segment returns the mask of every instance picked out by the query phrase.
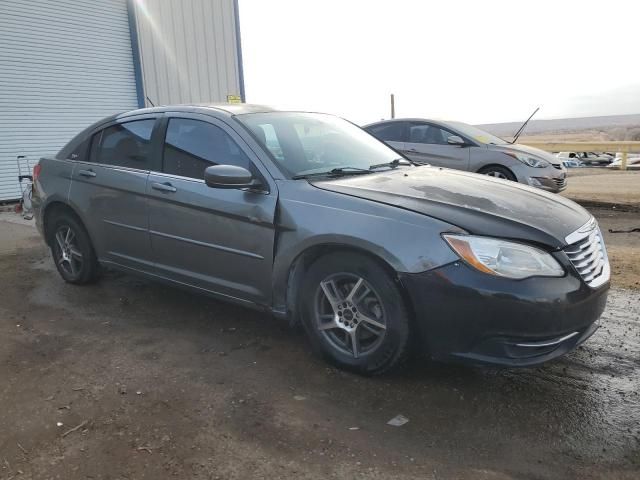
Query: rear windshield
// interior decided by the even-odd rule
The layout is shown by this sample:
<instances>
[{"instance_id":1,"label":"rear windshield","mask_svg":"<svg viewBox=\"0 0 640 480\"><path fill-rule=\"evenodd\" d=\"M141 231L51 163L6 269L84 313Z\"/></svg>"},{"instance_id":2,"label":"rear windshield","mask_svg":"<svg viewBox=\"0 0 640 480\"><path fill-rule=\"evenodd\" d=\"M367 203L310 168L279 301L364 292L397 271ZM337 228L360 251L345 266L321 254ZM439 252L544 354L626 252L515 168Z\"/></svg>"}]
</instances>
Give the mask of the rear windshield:
<instances>
[{"instance_id":1,"label":"rear windshield","mask_svg":"<svg viewBox=\"0 0 640 480\"><path fill-rule=\"evenodd\" d=\"M471 138L476 141L483 144L503 145L508 143L503 139L483 130L471 125L460 122L450 121L445 123L464 135Z\"/></svg>"}]
</instances>

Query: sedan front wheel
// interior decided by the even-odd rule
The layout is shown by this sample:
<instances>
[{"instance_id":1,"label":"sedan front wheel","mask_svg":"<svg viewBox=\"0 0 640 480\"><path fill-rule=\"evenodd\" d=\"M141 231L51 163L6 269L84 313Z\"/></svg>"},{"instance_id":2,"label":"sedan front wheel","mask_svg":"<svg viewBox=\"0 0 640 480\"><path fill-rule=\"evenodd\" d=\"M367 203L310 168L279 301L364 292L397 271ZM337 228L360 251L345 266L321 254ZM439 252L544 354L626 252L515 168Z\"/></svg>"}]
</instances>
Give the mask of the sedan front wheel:
<instances>
[{"instance_id":1,"label":"sedan front wheel","mask_svg":"<svg viewBox=\"0 0 640 480\"><path fill-rule=\"evenodd\" d=\"M340 367L366 374L378 374L383 373L398 365L407 356L409 340L409 321L403 299L393 278L376 262L363 255L345 252L324 256L312 265L303 281L300 310L305 328L315 350L320 352L330 361Z\"/></svg>"},{"instance_id":2,"label":"sedan front wheel","mask_svg":"<svg viewBox=\"0 0 640 480\"><path fill-rule=\"evenodd\" d=\"M497 178L513 181L517 181L515 176L509 169L499 166L495 165L493 166L489 166L481 169L478 173Z\"/></svg>"}]
</instances>

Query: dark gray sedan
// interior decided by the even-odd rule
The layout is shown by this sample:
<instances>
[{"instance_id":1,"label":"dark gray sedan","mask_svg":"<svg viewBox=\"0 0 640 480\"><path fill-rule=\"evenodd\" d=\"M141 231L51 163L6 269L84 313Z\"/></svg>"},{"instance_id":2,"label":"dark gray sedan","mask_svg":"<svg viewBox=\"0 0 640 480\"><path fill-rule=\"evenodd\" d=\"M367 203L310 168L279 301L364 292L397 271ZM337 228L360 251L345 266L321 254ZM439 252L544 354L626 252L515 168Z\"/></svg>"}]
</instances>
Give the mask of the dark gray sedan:
<instances>
[{"instance_id":1,"label":"dark gray sedan","mask_svg":"<svg viewBox=\"0 0 640 480\"><path fill-rule=\"evenodd\" d=\"M514 366L535 365L571 350L594 333L609 290L609 262L595 218L577 204L542 191L493 178L427 166L417 166L352 123L329 115L278 111L251 105L219 106L181 106L143 109L107 118L82 131L54 157L42 159L34 171L34 202L37 224L51 250L60 276L69 283L86 284L96 280L100 267L110 267L266 311L303 325L314 349L339 366L365 373L380 373L400 364L413 348L439 359Z\"/></svg>"}]
</instances>

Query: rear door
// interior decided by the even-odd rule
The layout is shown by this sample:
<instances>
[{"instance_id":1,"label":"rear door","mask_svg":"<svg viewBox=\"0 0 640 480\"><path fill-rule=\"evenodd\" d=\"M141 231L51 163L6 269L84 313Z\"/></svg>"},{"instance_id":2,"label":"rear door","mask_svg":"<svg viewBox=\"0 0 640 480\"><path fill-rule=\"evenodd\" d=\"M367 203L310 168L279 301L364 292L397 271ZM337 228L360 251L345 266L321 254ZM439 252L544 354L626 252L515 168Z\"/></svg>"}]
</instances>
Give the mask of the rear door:
<instances>
[{"instance_id":1,"label":"rear door","mask_svg":"<svg viewBox=\"0 0 640 480\"><path fill-rule=\"evenodd\" d=\"M393 121L368 127L366 130L380 140L383 141L396 150L404 153L405 147L405 143L407 136L407 122Z\"/></svg>"},{"instance_id":2,"label":"rear door","mask_svg":"<svg viewBox=\"0 0 640 480\"><path fill-rule=\"evenodd\" d=\"M152 141L157 116L145 115L114 123L94 133L90 141L88 161L79 161L75 164L70 192L70 202L78 209L89 232L100 260L143 271L152 269L152 261L148 231L148 204L146 196L146 183L149 172L157 158Z\"/></svg>"},{"instance_id":3,"label":"rear door","mask_svg":"<svg viewBox=\"0 0 640 480\"><path fill-rule=\"evenodd\" d=\"M274 240L274 221L277 198L277 188L257 158L235 131L224 122L205 115L181 114L177 116L168 115L164 122L163 166L161 171L150 173L148 184L150 234L154 259L159 273L164 277L228 297L263 304L270 303ZM263 182L264 188L257 191L234 189L217 189L208 187L203 180L206 166L224 164L240 166L248 169Z\"/></svg>"},{"instance_id":4,"label":"rear door","mask_svg":"<svg viewBox=\"0 0 640 480\"><path fill-rule=\"evenodd\" d=\"M467 146L449 145L447 141L449 136L459 136L459 135L439 126L424 122L411 122L408 127L408 138L405 144L405 154L410 158L415 161L453 169L465 170L469 170L470 150Z\"/></svg>"}]
</instances>

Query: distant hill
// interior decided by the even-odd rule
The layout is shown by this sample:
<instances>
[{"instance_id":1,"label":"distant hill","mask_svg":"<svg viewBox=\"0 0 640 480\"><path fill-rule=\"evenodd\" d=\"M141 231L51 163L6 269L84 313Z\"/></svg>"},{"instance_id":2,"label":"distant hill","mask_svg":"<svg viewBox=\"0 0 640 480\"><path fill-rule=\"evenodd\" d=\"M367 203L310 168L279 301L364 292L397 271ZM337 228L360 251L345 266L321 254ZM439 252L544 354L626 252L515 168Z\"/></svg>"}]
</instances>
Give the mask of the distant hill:
<instances>
[{"instance_id":1,"label":"distant hill","mask_svg":"<svg viewBox=\"0 0 640 480\"><path fill-rule=\"evenodd\" d=\"M558 119L542 120L532 120L525 130L525 135L535 135L547 133L571 133L586 130L590 130L601 129L606 130L615 127L628 127L640 125L640 114L633 114L631 115L621 115L590 117ZM478 125L478 127L488 131L499 136L512 136L517 130L521 126L522 122L509 122L505 123L499 123Z\"/></svg>"}]
</instances>

